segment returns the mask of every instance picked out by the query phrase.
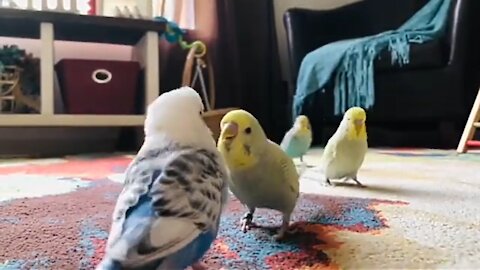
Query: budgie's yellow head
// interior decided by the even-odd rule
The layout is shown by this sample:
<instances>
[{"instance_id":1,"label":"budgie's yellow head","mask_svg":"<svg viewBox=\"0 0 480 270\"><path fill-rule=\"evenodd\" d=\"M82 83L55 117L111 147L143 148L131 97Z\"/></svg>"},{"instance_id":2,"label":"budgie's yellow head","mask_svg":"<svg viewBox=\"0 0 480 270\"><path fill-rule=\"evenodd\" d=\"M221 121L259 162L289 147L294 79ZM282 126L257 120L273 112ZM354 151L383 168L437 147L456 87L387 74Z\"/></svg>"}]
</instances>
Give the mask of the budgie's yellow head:
<instances>
[{"instance_id":1,"label":"budgie's yellow head","mask_svg":"<svg viewBox=\"0 0 480 270\"><path fill-rule=\"evenodd\" d=\"M257 163L259 158L259 153L261 153L267 143L267 138L261 126L256 118L248 112L244 110L233 110L226 114L222 119L220 123L220 128L221 130L217 145L218 150L222 153L230 169L237 170L245 169L249 168Z\"/></svg>"},{"instance_id":2,"label":"budgie's yellow head","mask_svg":"<svg viewBox=\"0 0 480 270\"><path fill-rule=\"evenodd\" d=\"M352 107L346 111L343 118L347 125L348 129L347 133L347 137L352 140L367 140L366 123L366 114L365 110L359 107Z\"/></svg>"},{"instance_id":3,"label":"budgie's yellow head","mask_svg":"<svg viewBox=\"0 0 480 270\"><path fill-rule=\"evenodd\" d=\"M311 125L309 120L307 116L303 115L301 115L296 118L294 125L298 127L300 132L306 132L311 131Z\"/></svg>"}]
</instances>

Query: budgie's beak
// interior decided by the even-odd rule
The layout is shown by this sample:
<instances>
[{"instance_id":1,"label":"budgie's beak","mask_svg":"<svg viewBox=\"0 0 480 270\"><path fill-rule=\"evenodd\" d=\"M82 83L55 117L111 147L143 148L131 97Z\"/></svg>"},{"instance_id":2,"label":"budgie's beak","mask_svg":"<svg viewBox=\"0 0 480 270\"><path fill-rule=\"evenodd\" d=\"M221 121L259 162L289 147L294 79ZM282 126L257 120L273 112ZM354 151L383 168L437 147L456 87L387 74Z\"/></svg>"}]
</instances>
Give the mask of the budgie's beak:
<instances>
[{"instance_id":1,"label":"budgie's beak","mask_svg":"<svg viewBox=\"0 0 480 270\"><path fill-rule=\"evenodd\" d=\"M354 122L355 129L357 134L358 135L362 129L363 125L364 127L365 120L363 119L355 119Z\"/></svg>"},{"instance_id":2,"label":"budgie's beak","mask_svg":"<svg viewBox=\"0 0 480 270\"><path fill-rule=\"evenodd\" d=\"M222 129L222 133L221 135L223 140L231 140L237 136L238 132L238 124L234 122L229 122L224 125Z\"/></svg>"},{"instance_id":3,"label":"budgie's beak","mask_svg":"<svg viewBox=\"0 0 480 270\"><path fill-rule=\"evenodd\" d=\"M310 130L311 129L309 124L306 122L302 122L301 128L304 130Z\"/></svg>"}]
</instances>

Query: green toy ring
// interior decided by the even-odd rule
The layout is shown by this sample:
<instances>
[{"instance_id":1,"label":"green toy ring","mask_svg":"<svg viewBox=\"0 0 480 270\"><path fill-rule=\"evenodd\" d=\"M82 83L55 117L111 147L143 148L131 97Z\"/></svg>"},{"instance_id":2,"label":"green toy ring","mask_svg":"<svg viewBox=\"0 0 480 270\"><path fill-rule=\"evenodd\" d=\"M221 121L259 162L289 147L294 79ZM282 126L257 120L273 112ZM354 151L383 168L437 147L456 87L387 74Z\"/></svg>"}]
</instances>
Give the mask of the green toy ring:
<instances>
[{"instance_id":1,"label":"green toy ring","mask_svg":"<svg viewBox=\"0 0 480 270\"><path fill-rule=\"evenodd\" d=\"M190 44L186 43L181 37L179 42L182 48L185 49L190 49L194 47L196 47L197 48L196 57L202 57L206 54L207 50L207 48L205 44L201 41L198 40L193 42Z\"/></svg>"}]
</instances>

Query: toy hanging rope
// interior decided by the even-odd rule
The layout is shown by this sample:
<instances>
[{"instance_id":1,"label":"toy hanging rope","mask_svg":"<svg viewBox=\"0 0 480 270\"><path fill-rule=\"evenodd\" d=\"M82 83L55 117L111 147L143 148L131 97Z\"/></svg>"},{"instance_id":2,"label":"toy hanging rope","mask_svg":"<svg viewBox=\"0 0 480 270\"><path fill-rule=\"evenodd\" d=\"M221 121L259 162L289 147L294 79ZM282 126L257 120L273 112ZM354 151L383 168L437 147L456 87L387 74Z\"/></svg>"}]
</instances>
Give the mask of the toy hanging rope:
<instances>
[{"instance_id":1,"label":"toy hanging rope","mask_svg":"<svg viewBox=\"0 0 480 270\"><path fill-rule=\"evenodd\" d=\"M189 50L186 60L183 73L182 82L182 86L194 86L198 79L200 83L201 93L205 102L206 111L209 111L215 108L215 87L213 70L209 56L207 54L207 47L203 42L198 40L191 43L186 42L183 38L187 31L182 30L176 23L168 21L165 17L155 17L154 21L162 22L166 23L166 30L163 35L169 43L178 43L182 49ZM207 95L207 85L204 76L203 69L207 69L208 75L208 87L210 90ZM192 79L192 70L194 74Z\"/></svg>"},{"instance_id":2,"label":"toy hanging rope","mask_svg":"<svg viewBox=\"0 0 480 270\"><path fill-rule=\"evenodd\" d=\"M197 82L197 78L200 83L201 93L205 101L205 105L207 112L215 108L215 93L214 74L210 59L208 55L204 55L203 57L199 56L198 52L198 48L192 47L189 51L186 59L183 73L182 82L182 86L193 86ZM207 85L204 76L204 70L207 69L208 77L208 86L209 90L207 95ZM193 73L193 79L192 76L192 71Z\"/></svg>"}]
</instances>

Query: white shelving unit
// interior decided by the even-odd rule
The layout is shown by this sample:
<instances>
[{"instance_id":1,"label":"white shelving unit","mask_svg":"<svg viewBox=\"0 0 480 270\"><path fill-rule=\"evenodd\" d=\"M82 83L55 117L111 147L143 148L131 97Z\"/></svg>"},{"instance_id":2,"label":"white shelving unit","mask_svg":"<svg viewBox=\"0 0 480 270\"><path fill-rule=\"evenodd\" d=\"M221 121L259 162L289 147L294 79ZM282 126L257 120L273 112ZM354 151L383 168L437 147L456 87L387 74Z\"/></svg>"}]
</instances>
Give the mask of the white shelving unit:
<instances>
[{"instance_id":1,"label":"white shelving unit","mask_svg":"<svg viewBox=\"0 0 480 270\"><path fill-rule=\"evenodd\" d=\"M54 43L56 39L55 24L60 24L62 19L67 19L70 25L80 24L80 32L88 28L91 24L91 31L96 31L95 24L101 24L108 29L120 32L111 42L102 39L101 43L120 44L132 43L133 37L127 42L120 38L123 29L134 37L136 33L143 32L143 37L135 44L131 44L134 48L133 60L138 61L144 69L145 101L145 106L152 102L159 94L160 83L159 66L159 25L149 21L140 22L136 19L99 17L51 12L18 10L0 8L0 24L19 24L18 36L13 31L8 31L8 37L26 37L20 26L24 17L29 17L29 13L37 16L38 23L30 23L30 27L35 24L39 27L41 51L40 55L41 85L41 114L0 114L0 127L27 127L42 126L46 127L61 126L88 126L92 127L97 126L143 126L145 115L100 115L54 114L54 66L55 62ZM62 24L63 32L60 36L60 40L87 42L85 36L80 34L78 39L75 33L68 33ZM71 18L67 16L75 16Z\"/></svg>"}]
</instances>

